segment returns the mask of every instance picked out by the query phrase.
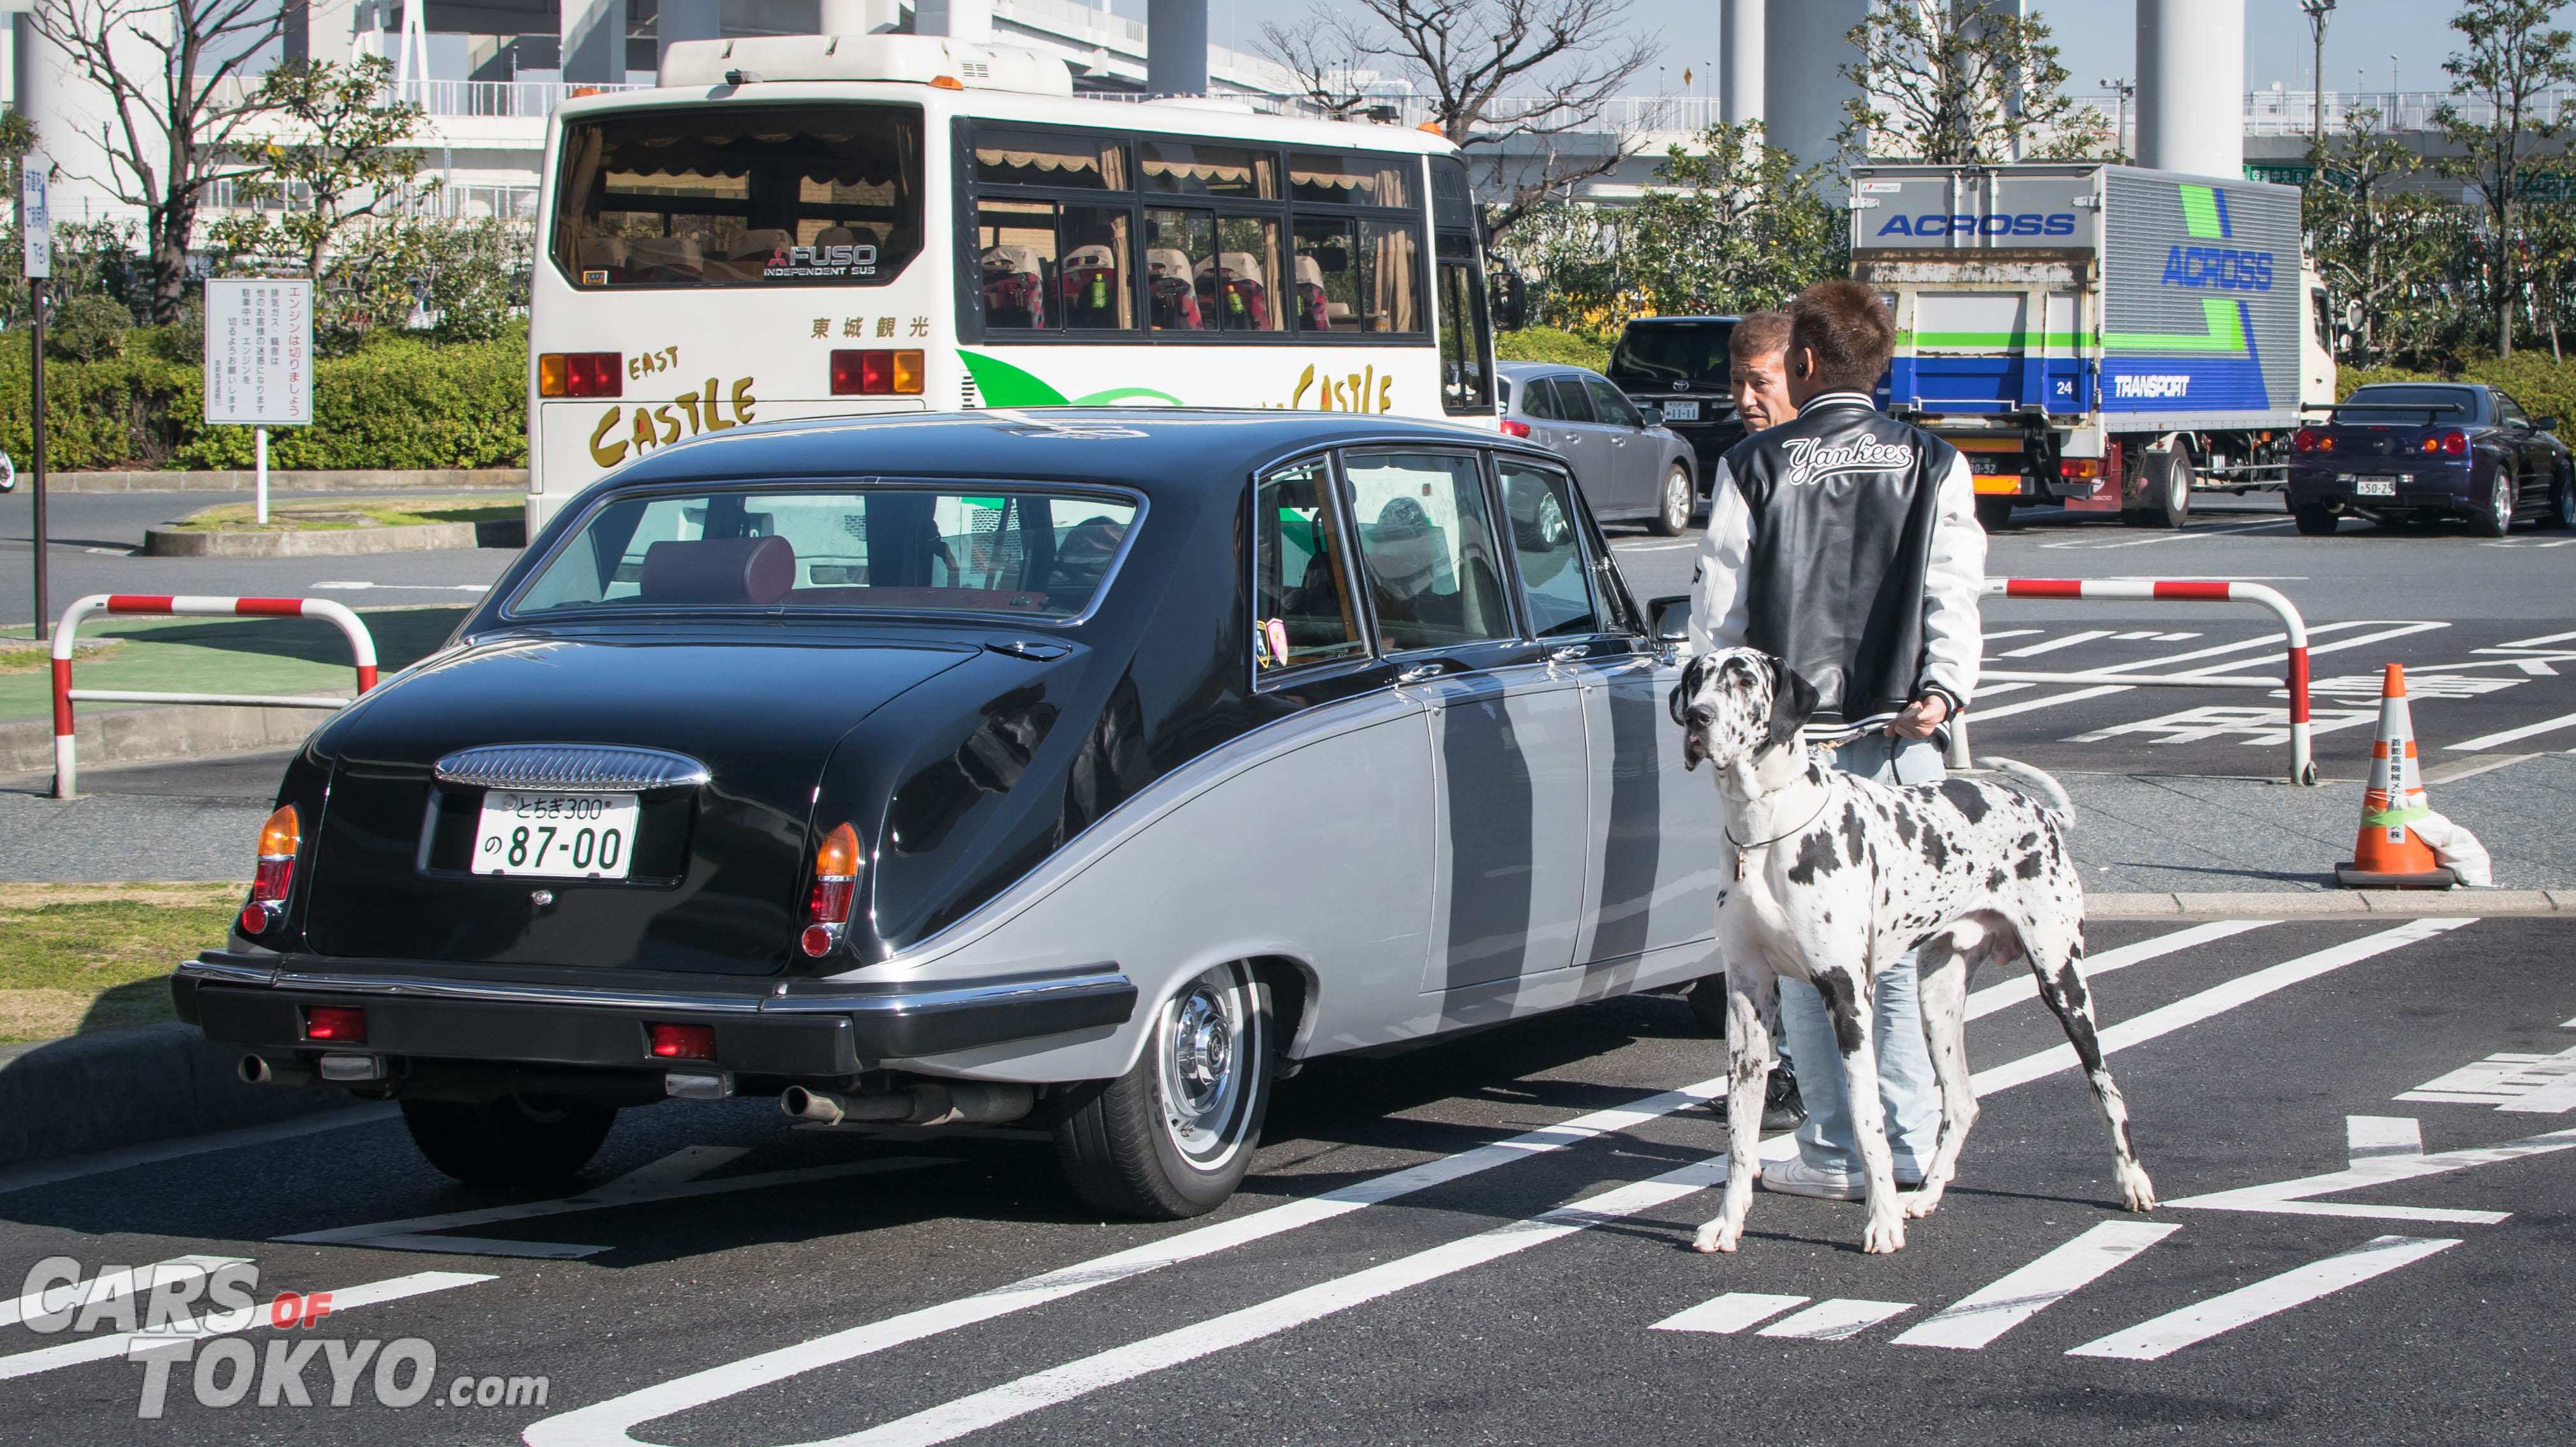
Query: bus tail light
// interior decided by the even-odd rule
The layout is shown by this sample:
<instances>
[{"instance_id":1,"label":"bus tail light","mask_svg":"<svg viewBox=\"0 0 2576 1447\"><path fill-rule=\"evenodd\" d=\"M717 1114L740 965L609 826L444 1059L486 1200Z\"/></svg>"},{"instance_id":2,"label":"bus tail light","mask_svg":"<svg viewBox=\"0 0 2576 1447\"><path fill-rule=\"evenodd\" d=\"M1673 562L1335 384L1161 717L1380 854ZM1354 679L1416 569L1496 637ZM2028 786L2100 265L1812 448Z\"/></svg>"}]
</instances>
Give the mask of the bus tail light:
<instances>
[{"instance_id":1,"label":"bus tail light","mask_svg":"<svg viewBox=\"0 0 2576 1447\"><path fill-rule=\"evenodd\" d=\"M925 355L921 350L837 349L829 357L829 380L831 395L919 395L924 391Z\"/></svg>"},{"instance_id":2,"label":"bus tail light","mask_svg":"<svg viewBox=\"0 0 2576 1447\"><path fill-rule=\"evenodd\" d=\"M250 892L237 921L242 934L255 936L266 932L283 916L286 899L291 889L300 838L300 820L293 805L281 805L265 821L260 832L256 870Z\"/></svg>"},{"instance_id":3,"label":"bus tail light","mask_svg":"<svg viewBox=\"0 0 2576 1447\"><path fill-rule=\"evenodd\" d=\"M618 397L622 395L622 355L610 353L539 354L537 360L540 397Z\"/></svg>"},{"instance_id":4,"label":"bus tail light","mask_svg":"<svg viewBox=\"0 0 2576 1447\"><path fill-rule=\"evenodd\" d=\"M801 952L812 959L824 956L836 947L846 927L853 903L859 859L859 846L852 826L843 822L828 833L818 847L806 913L806 924L798 940Z\"/></svg>"}]
</instances>

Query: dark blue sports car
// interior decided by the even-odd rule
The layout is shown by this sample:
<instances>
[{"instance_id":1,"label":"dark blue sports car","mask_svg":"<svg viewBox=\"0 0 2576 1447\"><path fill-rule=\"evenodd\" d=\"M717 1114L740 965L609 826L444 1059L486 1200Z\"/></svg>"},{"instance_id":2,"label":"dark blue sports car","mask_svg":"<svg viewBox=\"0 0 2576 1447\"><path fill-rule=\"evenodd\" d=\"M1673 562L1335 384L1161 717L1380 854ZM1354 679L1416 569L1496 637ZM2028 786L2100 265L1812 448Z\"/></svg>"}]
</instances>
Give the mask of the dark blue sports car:
<instances>
[{"instance_id":1,"label":"dark blue sports car","mask_svg":"<svg viewBox=\"0 0 2576 1447\"><path fill-rule=\"evenodd\" d=\"M2481 535L2503 538L2522 517L2538 517L2546 527L2576 527L2576 455L2554 433L2558 418L2530 418L2512 396L2481 384L2391 383L2358 387L2322 427L2302 427L2295 435L2286 477L2289 504L2301 534L2332 534L2343 516L2357 516L2388 524L2465 516Z\"/></svg>"}]
</instances>

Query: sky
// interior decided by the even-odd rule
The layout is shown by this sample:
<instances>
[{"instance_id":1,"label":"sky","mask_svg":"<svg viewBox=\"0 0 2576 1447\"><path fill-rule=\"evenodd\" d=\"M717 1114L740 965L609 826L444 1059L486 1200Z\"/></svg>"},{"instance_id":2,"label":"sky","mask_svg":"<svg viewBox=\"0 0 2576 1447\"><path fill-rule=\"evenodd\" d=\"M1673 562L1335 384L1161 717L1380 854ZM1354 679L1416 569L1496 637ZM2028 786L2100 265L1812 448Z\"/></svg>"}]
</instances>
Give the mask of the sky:
<instances>
[{"instance_id":1,"label":"sky","mask_svg":"<svg viewBox=\"0 0 2576 1447\"><path fill-rule=\"evenodd\" d=\"M2439 67L2460 39L2447 25L2457 7L2448 0L2341 0L2327 31L2325 65L2328 89L2387 90L2394 70L2397 90L2447 90L2448 78ZM2102 78L2135 76L2135 0L2032 0L2033 15L2049 24L2070 76L2067 90L2078 95L2103 93ZM1662 76L1650 67L1633 90L1679 93L1684 68L1694 72L1692 90L1709 91L1717 58L1716 0L1630 0L1627 29L1663 38ZM2266 89L2275 81L2292 90L2308 89L2312 49L2306 21L2297 0L2245 0L2247 89ZM1300 17L1308 0L1210 0L1210 41L1257 53L1262 21ZM1145 0L1112 0L1120 13L1143 12ZM2561 23L2576 25L2576 6L2561 8ZM1351 0L1325 0L1341 9L1357 9Z\"/></svg>"}]
</instances>

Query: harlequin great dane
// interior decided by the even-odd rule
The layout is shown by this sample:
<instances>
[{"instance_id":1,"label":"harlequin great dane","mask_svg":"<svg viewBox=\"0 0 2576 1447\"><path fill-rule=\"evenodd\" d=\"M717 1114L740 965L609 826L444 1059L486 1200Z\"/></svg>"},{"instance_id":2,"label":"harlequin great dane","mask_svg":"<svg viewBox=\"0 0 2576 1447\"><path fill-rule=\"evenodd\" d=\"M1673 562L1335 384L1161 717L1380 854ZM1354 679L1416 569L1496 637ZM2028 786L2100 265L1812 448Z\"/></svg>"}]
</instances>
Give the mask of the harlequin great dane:
<instances>
[{"instance_id":1,"label":"harlequin great dane","mask_svg":"<svg viewBox=\"0 0 2576 1447\"><path fill-rule=\"evenodd\" d=\"M2001 786L1954 779L1935 785L1897 788L1827 767L1801 740L1818 691L1775 657L1737 648L1691 659L1670 704L1685 729L1685 766L1713 763L1734 859L1718 895L1717 927L1728 968L1729 1168L1720 1214L1697 1230L1695 1250L1736 1251L1753 1190L1765 1081L1772 1064L1779 976L1807 981L1822 995L1841 1050L1847 1099L1867 1178L1864 1250L1881 1254L1903 1248L1905 1219L1929 1215L1954 1176L1965 1135L1979 1113L1963 1053L1966 983L1978 963L2027 960L2041 996L2060 1019L2110 1128L2118 1181L2129 1210L2153 1209L2153 1185L2133 1152L2123 1098L2103 1062L2082 973L2083 907L2080 879L2064 837L2072 821L2072 803L2049 775L2002 760L1989 761L2045 794L2045 804ZM1922 1184L1899 1203L1884 1126L1872 1035L1873 983L1918 950L1922 1023L1943 1106L1942 1126Z\"/></svg>"}]
</instances>

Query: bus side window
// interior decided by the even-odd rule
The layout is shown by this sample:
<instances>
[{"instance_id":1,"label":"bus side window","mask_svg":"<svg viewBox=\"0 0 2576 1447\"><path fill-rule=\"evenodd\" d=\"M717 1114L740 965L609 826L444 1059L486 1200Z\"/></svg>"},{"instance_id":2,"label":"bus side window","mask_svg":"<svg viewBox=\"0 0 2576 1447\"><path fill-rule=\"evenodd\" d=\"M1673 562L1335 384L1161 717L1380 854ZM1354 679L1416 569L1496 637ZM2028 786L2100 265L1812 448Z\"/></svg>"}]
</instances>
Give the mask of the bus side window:
<instances>
[{"instance_id":1,"label":"bus side window","mask_svg":"<svg viewBox=\"0 0 2576 1447\"><path fill-rule=\"evenodd\" d=\"M1061 324L1049 301L1058 272L1054 207L1053 203L987 200L978 207L976 243L981 264L987 325L998 330L1050 330Z\"/></svg>"},{"instance_id":2,"label":"bus side window","mask_svg":"<svg viewBox=\"0 0 2576 1447\"><path fill-rule=\"evenodd\" d=\"M1359 271L1355 263L1357 248L1354 222L1344 218L1302 215L1293 222L1296 291L1295 314L1300 332L1359 331L1356 302Z\"/></svg>"}]
</instances>

